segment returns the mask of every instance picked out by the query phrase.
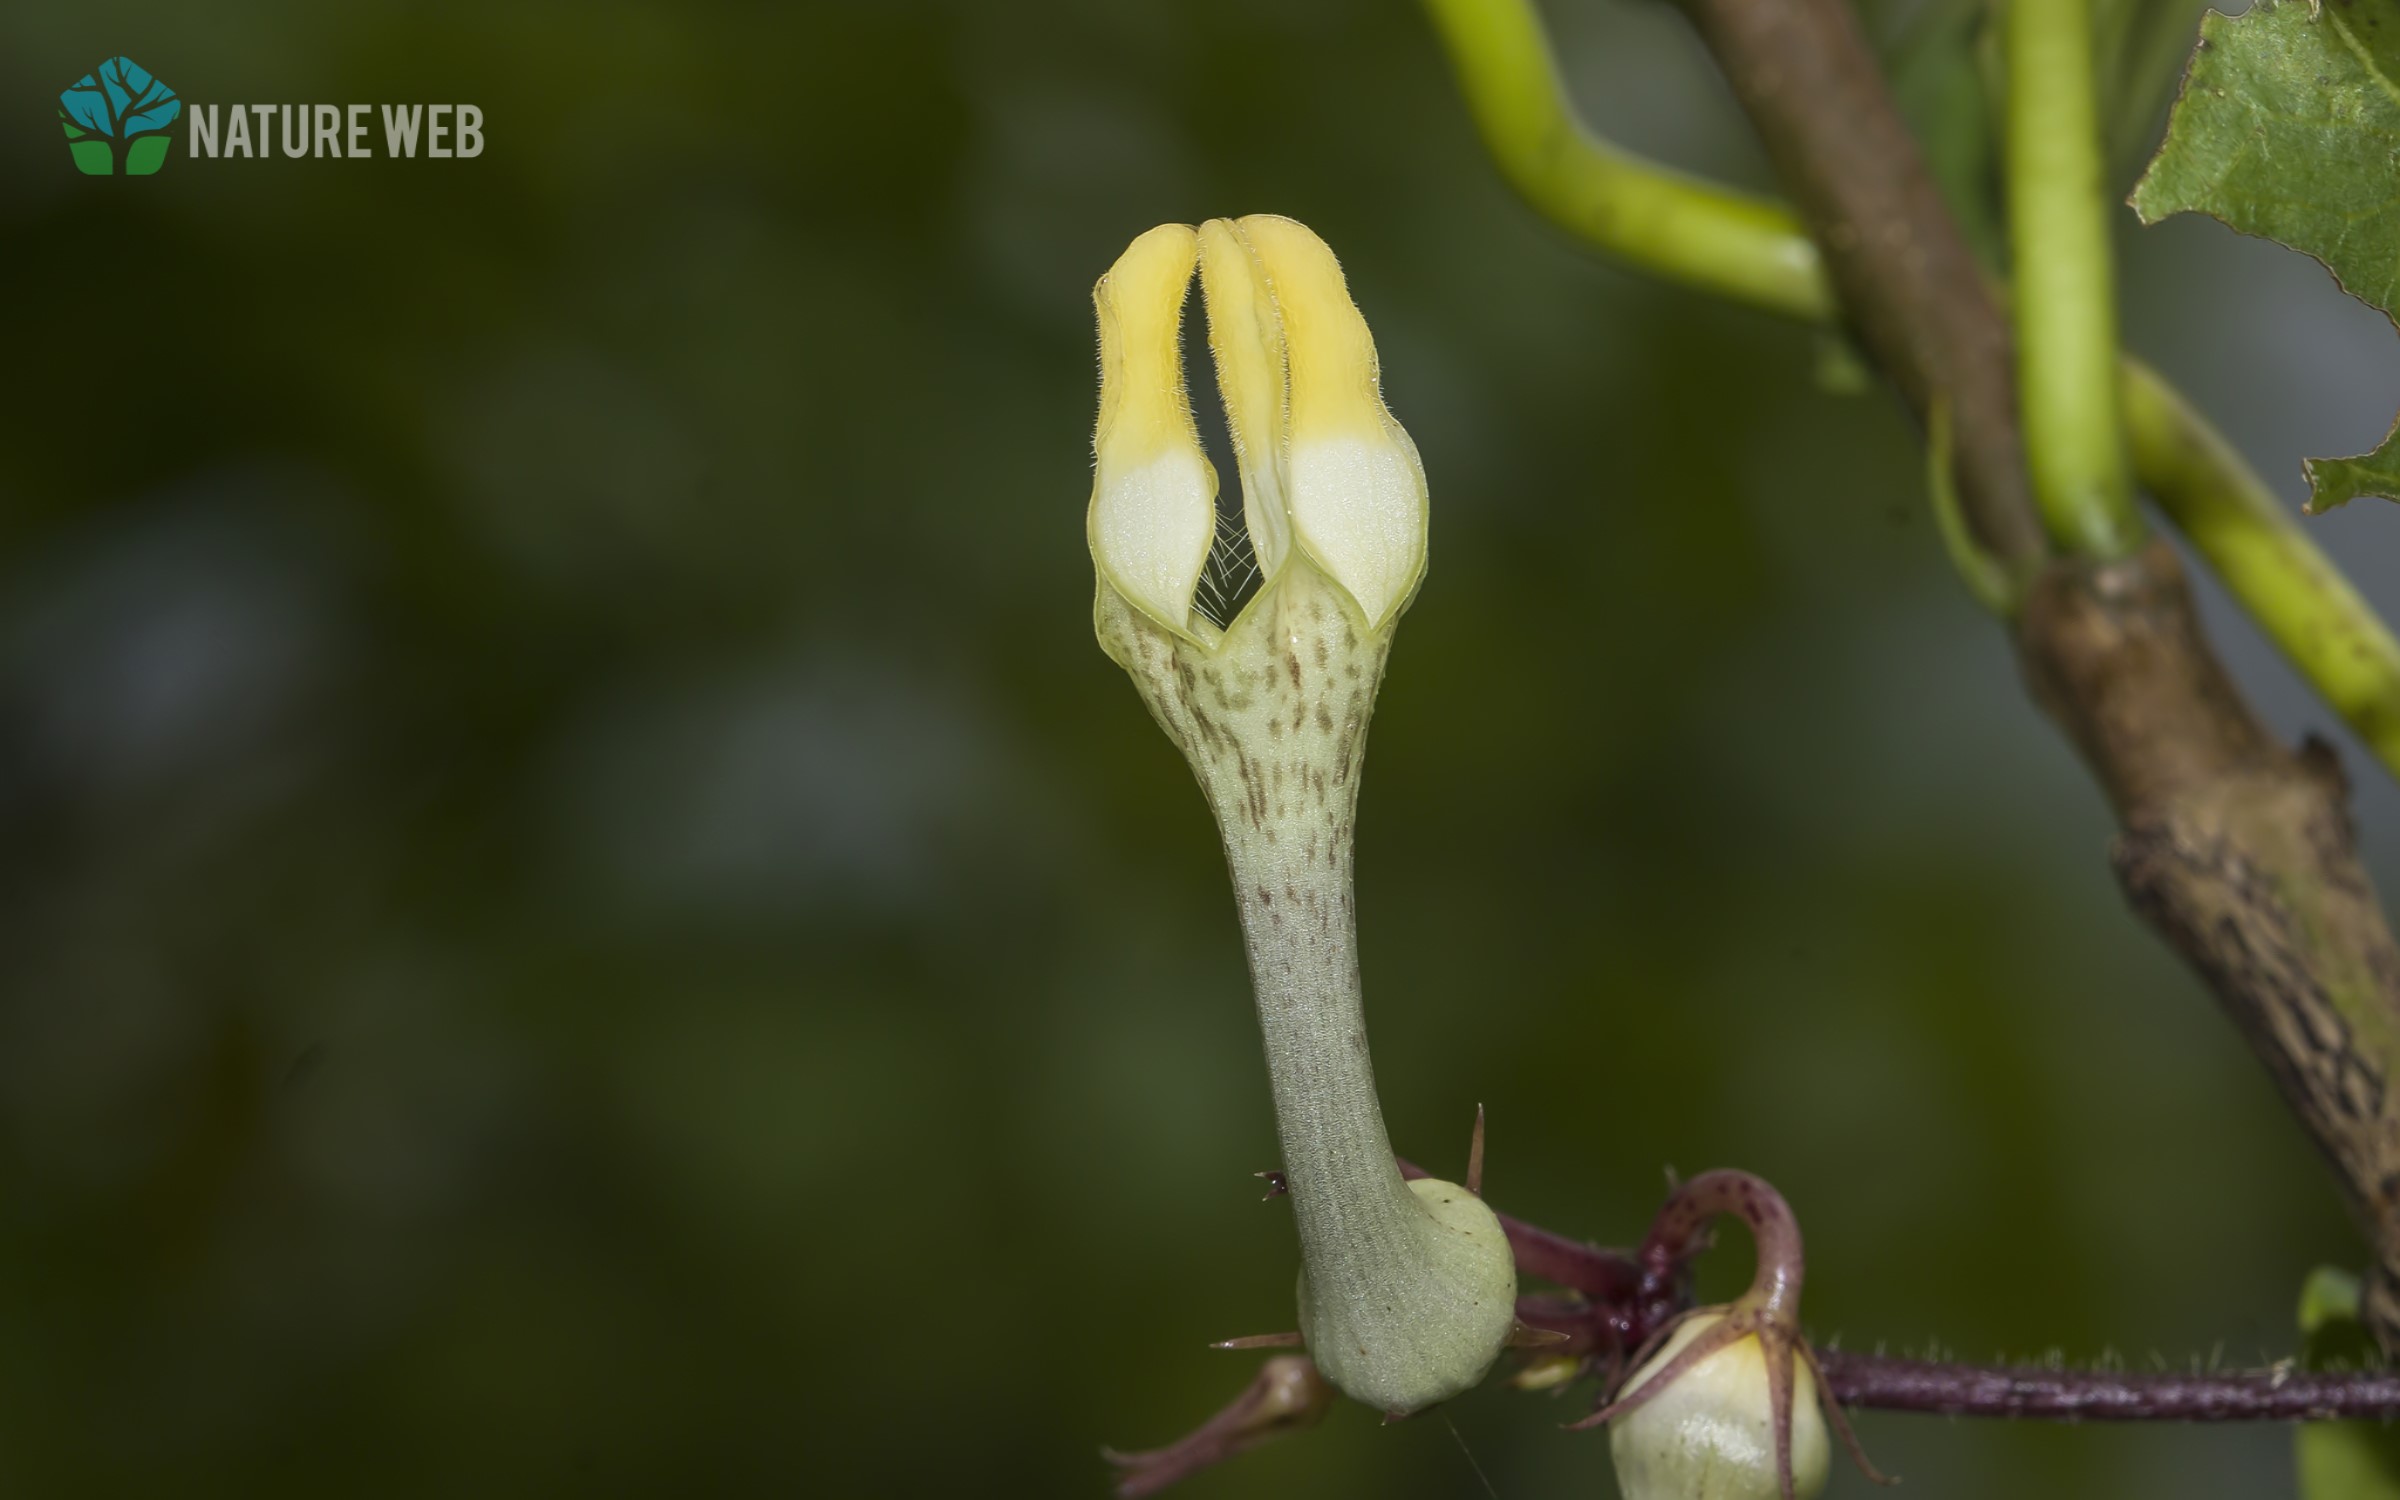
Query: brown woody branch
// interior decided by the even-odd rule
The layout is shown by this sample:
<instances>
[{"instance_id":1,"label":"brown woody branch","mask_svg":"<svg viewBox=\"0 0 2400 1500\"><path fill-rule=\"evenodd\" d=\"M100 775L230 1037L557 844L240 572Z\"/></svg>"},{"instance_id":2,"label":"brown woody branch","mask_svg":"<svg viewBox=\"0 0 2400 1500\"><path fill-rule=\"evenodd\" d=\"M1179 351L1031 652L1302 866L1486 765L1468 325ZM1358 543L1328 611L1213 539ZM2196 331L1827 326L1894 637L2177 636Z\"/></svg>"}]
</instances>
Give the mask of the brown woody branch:
<instances>
[{"instance_id":1,"label":"brown woody branch","mask_svg":"<svg viewBox=\"0 0 2400 1500\"><path fill-rule=\"evenodd\" d=\"M2036 575L2014 629L2022 672L2036 701L2068 734L2108 796L2120 824L2111 859L2132 906L2207 980L2334 1167L2376 1251L2362 1313L2387 1352L2400 1353L2400 1096L2388 1085L2400 1044L2400 954L2356 849L2343 778L2326 746L2286 747L2252 712L2203 637L2175 554L2161 541L2115 563L2051 555L2030 498L2017 420L2011 332L1887 92L1872 52L1846 0L1684 0L1820 245L1855 337L1921 418L1940 400L1952 411L1962 505L1979 540L2014 572Z\"/></svg>"},{"instance_id":2,"label":"brown woody branch","mask_svg":"<svg viewBox=\"0 0 2400 1500\"><path fill-rule=\"evenodd\" d=\"M1847 322L1862 347L1920 417L1940 398L1950 406L1963 509L1980 542L2014 572L2028 571L2047 550L2030 495L2017 419L2012 335L1976 259L1948 213L1845 0L1687 0L1686 9L1723 66L1824 256Z\"/></svg>"}]
</instances>

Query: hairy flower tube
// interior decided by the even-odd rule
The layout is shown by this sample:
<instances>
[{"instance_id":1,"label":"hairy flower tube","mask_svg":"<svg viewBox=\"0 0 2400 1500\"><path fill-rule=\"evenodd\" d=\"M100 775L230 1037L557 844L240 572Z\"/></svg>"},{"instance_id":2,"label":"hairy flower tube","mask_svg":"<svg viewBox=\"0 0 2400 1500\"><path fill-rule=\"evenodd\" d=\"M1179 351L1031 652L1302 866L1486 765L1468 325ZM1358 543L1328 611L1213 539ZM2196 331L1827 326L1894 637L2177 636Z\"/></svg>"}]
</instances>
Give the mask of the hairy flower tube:
<instances>
[{"instance_id":1,"label":"hairy flower tube","mask_svg":"<svg viewBox=\"0 0 2400 1500\"><path fill-rule=\"evenodd\" d=\"M1346 1395L1391 1414L1410 1413L1471 1388L1492 1365L1513 1329L1514 1261L1496 1217L1471 1191L1452 1183L1401 1178L1379 1109L1367 1044L1353 910L1353 836L1365 737L1395 627L1426 567L1427 493L1415 446L1382 404L1374 343L1330 249L1303 225L1277 216L1154 228L1134 241L1095 288L1102 377L1088 537L1096 572L1096 634L1192 766L1221 832L1246 945L1302 1263L1298 1296L1301 1334L1321 1372ZM1184 301L1197 268L1217 376L1242 482L1242 524L1264 582L1222 628L1194 603L1218 533L1217 477L1200 444L1184 380L1180 340Z\"/></svg>"}]
</instances>

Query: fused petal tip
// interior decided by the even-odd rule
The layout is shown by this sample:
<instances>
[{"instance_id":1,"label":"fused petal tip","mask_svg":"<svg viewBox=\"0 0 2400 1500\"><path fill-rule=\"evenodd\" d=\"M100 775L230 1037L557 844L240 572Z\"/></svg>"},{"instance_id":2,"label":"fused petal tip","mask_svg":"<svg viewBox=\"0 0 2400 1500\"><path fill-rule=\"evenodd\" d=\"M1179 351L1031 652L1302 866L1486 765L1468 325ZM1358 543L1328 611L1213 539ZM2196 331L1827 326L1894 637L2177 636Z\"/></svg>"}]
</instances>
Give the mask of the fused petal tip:
<instances>
[{"instance_id":1,"label":"fused petal tip","mask_svg":"<svg viewBox=\"0 0 2400 1500\"><path fill-rule=\"evenodd\" d=\"M1095 434L1095 482L1086 527L1095 564L1126 598L1159 623L1180 634L1187 634L1191 600L1214 536L1217 478L1200 445L1183 379L1180 339L1181 311L1199 251L1199 237L1190 226L1166 224L1137 237L1093 290L1102 352L1100 409Z\"/></svg>"},{"instance_id":2,"label":"fused petal tip","mask_svg":"<svg viewBox=\"0 0 2400 1500\"><path fill-rule=\"evenodd\" d=\"M1184 299L1196 268L1200 278L1217 381L1242 478L1244 527L1263 578L1272 581L1297 550L1357 604L1370 630L1383 631L1410 600L1426 569L1428 508L1425 477L1413 442L1382 405L1375 345L1330 249L1308 228L1282 216L1258 215L1153 229L1135 240L1094 290L1101 334L1102 382L1094 490L1087 525L1092 553L1104 578L1141 613L1186 639L1194 639L1193 600L1216 538L1216 476L1201 447L1184 382L1180 337Z\"/></svg>"},{"instance_id":3,"label":"fused petal tip","mask_svg":"<svg viewBox=\"0 0 2400 1500\"><path fill-rule=\"evenodd\" d=\"M1262 575L1272 578L1290 552L1290 530L1283 478L1283 431L1286 401L1284 336L1273 295L1240 223L1218 218L1200 226L1200 274L1220 392L1243 485L1244 519Z\"/></svg>"},{"instance_id":4,"label":"fused petal tip","mask_svg":"<svg viewBox=\"0 0 2400 1500\"><path fill-rule=\"evenodd\" d=\"M1287 381L1285 500L1299 545L1358 602L1371 628L1382 628L1408 601L1423 576L1427 552L1428 499L1425 477L1414 444L1382 404L1375 344L1330 248L1307 227L1281 216L1253 215L1238 225L1270 289L1280 322Z\"/></svg>"}]
</instances>

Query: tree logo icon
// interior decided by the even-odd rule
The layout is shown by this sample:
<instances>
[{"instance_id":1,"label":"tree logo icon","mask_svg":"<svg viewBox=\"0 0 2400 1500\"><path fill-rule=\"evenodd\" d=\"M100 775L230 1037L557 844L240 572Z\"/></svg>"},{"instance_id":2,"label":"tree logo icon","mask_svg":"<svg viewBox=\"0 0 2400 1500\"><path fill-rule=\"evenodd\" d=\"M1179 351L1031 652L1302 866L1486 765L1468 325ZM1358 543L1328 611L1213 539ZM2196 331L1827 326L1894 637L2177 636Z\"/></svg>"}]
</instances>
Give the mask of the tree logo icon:
<instances>
[{"instance_id":1,"label":"tree logo icon","mask_svg":"<svg viewBox=\"0 0 2400 1500\"><path fill-rule=\"evenodd\" d=\"M158 171L172 148L169 128L181 113L181 102L174 91L126 56L119 56L104 62L60 95L60 117L76 168L85 175L148 175Z\"/></svg>"}]
</instances>

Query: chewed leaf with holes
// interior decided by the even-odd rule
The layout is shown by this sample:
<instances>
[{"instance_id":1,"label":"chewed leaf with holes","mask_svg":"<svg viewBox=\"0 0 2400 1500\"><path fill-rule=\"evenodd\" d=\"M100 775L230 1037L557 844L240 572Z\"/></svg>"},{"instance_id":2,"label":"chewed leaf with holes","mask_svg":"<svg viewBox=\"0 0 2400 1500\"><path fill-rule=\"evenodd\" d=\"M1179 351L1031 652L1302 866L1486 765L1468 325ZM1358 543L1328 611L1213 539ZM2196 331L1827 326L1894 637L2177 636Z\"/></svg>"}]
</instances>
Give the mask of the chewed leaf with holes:
<instances>
[{"instance_id":1,"label":"chewed leaf with holes","mask_svg":"<svg viewBox=\"0 0 2400 1500\"><path fill-rule=\"evenodd\" d=\"M2302 0L2261 0L2241 17L2208 14L2163 146L2133 193L2132 205L2146 223L2188 210L2208 213L2244 233L2273 239L2325 262L2348 292L2391 315L2400 316L2400 99L2400 0L2326 0L2319 9Z\"/></svg>"},{"instance_id":2,"label":"chewed leaf with holes","mask_svg":"<svg viewBox=\"0 0 2400 1500\"><path fill-rule=\"evenodd\" d=\"M2347 458L2313 458L2304 461L2303 467L2312 490L2308 508L2311 513L2322 513L2355 498L2366 496L2400 499L2400 422L2396 422L2381 444L2370 453Z\"/></svg>"},{"instance_id":3,"label":"chewed leaf with holes","mask_svg":"<svg viewBox=\"0 0 2400 1500\"><path fill-rule=\"evenodd\" d=\"M2345 290L2400 322L2400 0L2261 0L2240 17L2208 14L2163 146L2136 189L2131 204L2146 223L2188 210L2210 214L2238 231L2275 240L2325 263ZM2363 493L2400 499L2400 450L2389 438L2372 455L2311 462L2312 510L2324 510Z\"/></svg>"}]
</instances>

